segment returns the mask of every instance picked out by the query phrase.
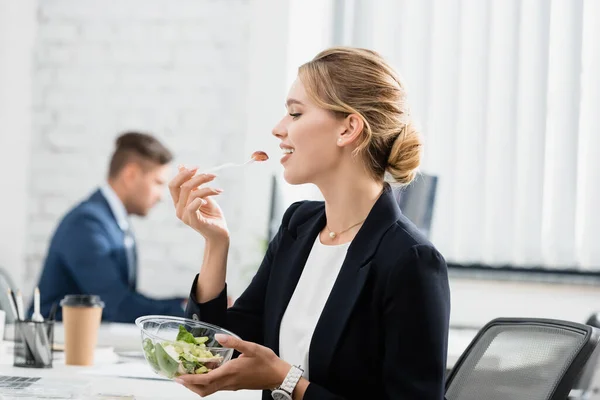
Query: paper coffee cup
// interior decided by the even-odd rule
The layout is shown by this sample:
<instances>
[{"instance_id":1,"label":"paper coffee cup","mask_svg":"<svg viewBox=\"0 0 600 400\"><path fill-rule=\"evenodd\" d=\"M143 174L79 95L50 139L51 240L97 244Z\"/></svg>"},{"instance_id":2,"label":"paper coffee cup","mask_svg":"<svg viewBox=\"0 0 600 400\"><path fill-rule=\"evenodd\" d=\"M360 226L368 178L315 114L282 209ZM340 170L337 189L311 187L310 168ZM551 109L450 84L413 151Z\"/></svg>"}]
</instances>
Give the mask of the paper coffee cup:
<instances>
[{"instance_id":1,"label":"paper coffee cup","mask_svg":"<svg viewBox=\"0 0 600 400\"><path fill-rule=\"evenodd\" d=\"M65 363L68 365L75 365L86 366L93 365L94 357L94 352L97 342L98 334L104 305L99 296L91 295L66 295L60 303L62 310L64 331L65 345Z\"/></svg>"}]
</instances>

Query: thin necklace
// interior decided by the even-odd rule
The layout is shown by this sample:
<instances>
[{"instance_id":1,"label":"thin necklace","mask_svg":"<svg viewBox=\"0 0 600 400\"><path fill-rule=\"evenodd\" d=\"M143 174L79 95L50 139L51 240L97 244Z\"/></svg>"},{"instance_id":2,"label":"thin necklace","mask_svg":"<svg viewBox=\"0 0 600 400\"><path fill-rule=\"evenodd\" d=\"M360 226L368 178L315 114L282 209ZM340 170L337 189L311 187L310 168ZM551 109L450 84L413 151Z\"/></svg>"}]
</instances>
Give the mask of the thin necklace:
<instances>
[{"instance_id":1,"label":"thin necklace","mask_svg":"<svg viewBox=\"0 0 600 400\"><path fill-rule=\"evenodd\" d=\"M342 231L339 232L335 232L329 229L328 225L326 223L326 229L328 230L330 239L334 240L336 237L363 223L366 219L366 218ZM381 196L385 189L385 185L384 187L380 193L375 201L376 202Z\"/></svg>"},{"instance_id":2,"label":"thin necklace","mask_svg":"<svg viewBox=\"0 0 600 400\"><path fill-rule=\"evenodd\" d=\"M357 226L365 221L367 219L363 219L363 220L355 224L344 230L339 232L335 232L330 230L326 224L326 228L329 232L329 236L332 240L336 238L337 236L342 234L348 231L354 227Z\"/></svg>"}]
</instances>

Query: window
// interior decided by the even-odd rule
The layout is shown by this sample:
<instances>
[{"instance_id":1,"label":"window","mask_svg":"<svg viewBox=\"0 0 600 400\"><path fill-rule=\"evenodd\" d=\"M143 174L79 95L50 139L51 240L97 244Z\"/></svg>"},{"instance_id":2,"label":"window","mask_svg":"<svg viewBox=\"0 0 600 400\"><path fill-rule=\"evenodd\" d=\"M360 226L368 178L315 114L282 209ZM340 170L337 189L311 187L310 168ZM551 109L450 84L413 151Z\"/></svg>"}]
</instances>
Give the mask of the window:
<instances>
[{"instance_id":1,"label":"window","mask_svg":"<svg viewBox=\"0 0 600 400\"><path fill-rule=\"evenodd\" d=\"M600 202L600 85L600 47L596 44L599 36L600 4L594 0L556 1L407 0L403 1L336 0L330 3L293 1L291 35L290 58L294 67L328 45L325 33L329 27L333 44L364 46L381 52L403 75L408 89L412 115L422 126L426 142L423 171L439 177L431 237L450 263L465 265L504 266L600 272L600 213L595 209ZM329 23L325 18L327 9L331 10Z\"/></svg>"}]
</instances>

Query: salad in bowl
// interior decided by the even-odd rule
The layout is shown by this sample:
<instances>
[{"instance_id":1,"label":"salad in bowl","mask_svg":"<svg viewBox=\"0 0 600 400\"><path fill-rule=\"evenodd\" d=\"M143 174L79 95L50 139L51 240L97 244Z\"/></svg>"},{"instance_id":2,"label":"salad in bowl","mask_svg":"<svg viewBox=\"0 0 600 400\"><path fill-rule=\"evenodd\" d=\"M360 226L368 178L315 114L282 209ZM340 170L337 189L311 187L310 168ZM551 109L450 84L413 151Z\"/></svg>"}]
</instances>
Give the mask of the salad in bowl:
<instances>
[{"instance_id":1,"label":"salad in bowl","mask_svg":"<svg viewBox=\"0 0 600 400\"><path fill-rule=\"evenodd\" d=\"M147 362L154 372L167 378L171 379L181 375L192 374L204 374L222 365L232 358L234 350L229 348L222 347L214 338L214 334L223 334L237 337L237 335L219 327L202 322L183 318L166 316L143 316L134 321L141 331L142 348Z\"/></svg>"}]
</instances>

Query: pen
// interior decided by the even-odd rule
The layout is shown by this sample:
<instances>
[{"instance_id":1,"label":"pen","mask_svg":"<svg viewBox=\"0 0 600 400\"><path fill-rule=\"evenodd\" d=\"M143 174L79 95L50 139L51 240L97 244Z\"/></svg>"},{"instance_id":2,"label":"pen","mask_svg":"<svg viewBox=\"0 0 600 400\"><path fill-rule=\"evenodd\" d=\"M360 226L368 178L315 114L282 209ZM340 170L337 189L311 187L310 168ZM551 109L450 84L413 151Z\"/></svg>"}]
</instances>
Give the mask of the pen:
<instances>
[{"instance_id":1,"label":"pen","mask_svg":"<svg viewBox=\"0 0 600 400\"><path fill-rule=\"evenodd\" d=\"M31 339L28 334L27 328L24 324L20 326L19 322L22 322L21 316L23 315L23 306L22 299L20 291L18 291L16 297L9 287L7 291L10 307L14 315L17 322L17 327L19 330L19 335L22 337L26 351L30 354L37 360L39 360L39 355L38 357L34 351L33 353Z\"/></svg>"},{"instance_id":2,"label":"pen","mask_svg":"<svg viewBox=\"0 0 600 400\"><path fill-rule=\"evenodd\" d=\"M34 311L32 315L32 321L37 322L44 322L44 320L40 312L40 295L39 288L36 287L34 291Z\"/></svg>"},{"instance_id":3,"label":"pen","mask_svg":"<svg viewBox=\"0 0 600 400\"><path fill-rule=\"evenodd\" d=\"M7 289L7 294L9 302L10 307L12 312L15 319L18 320L19 318L16 308L15 301L14 297L13 297L11 289Z\"/></svg>"},{"instance_id":4,"label":"pen","mask_svg":"<svg viewBox=\"0 0 600 400\"><path fill-rule=\"evenodd\" d=\"M31 318L32 322L34 322L35 334L35 342L37 353L35 356L39 357L44 365L46 365L50 362L50 358L52 353L51 345L49 343L49 331L44 328L44 319L40 312L40 292L37 286L34 291L34 311Z\"/></svg>"},{"instance_id":5,"label":"pen","mask_svg":"<svg viewBox=\"0 0 600 400\"><path fill-rule=\"evenodd\" d=\"M58 303L54 302L56 303L53 303L48 316L48 320L50 321L54 321L55 319L56 314L58 306Z\"/></svg>"},{"instance_id":6,"label":"pen","mask_svg":"<svg viewBox=\"0 0 600 400\"><path fill-rule=\"evenodd\" d=\"M16 305L17 309L18 317L21 321L24 321L25 319L24 315L23 302L21 292L20 290L17 290L16 299Z\"/></svg>"},{"instance_id":7,"label":"pen","mask_svg":"<svg viewBox=\"0 0 600 400\"><path fill-rule=\"evenodd\" d=\"M54 322L58 306L58 302L54 302L50 310L47 320L49 322ZM53 327L51 323L49 323L47 327L47 336L50 337L51 331Z\"/></svg>"}]
</instances>

